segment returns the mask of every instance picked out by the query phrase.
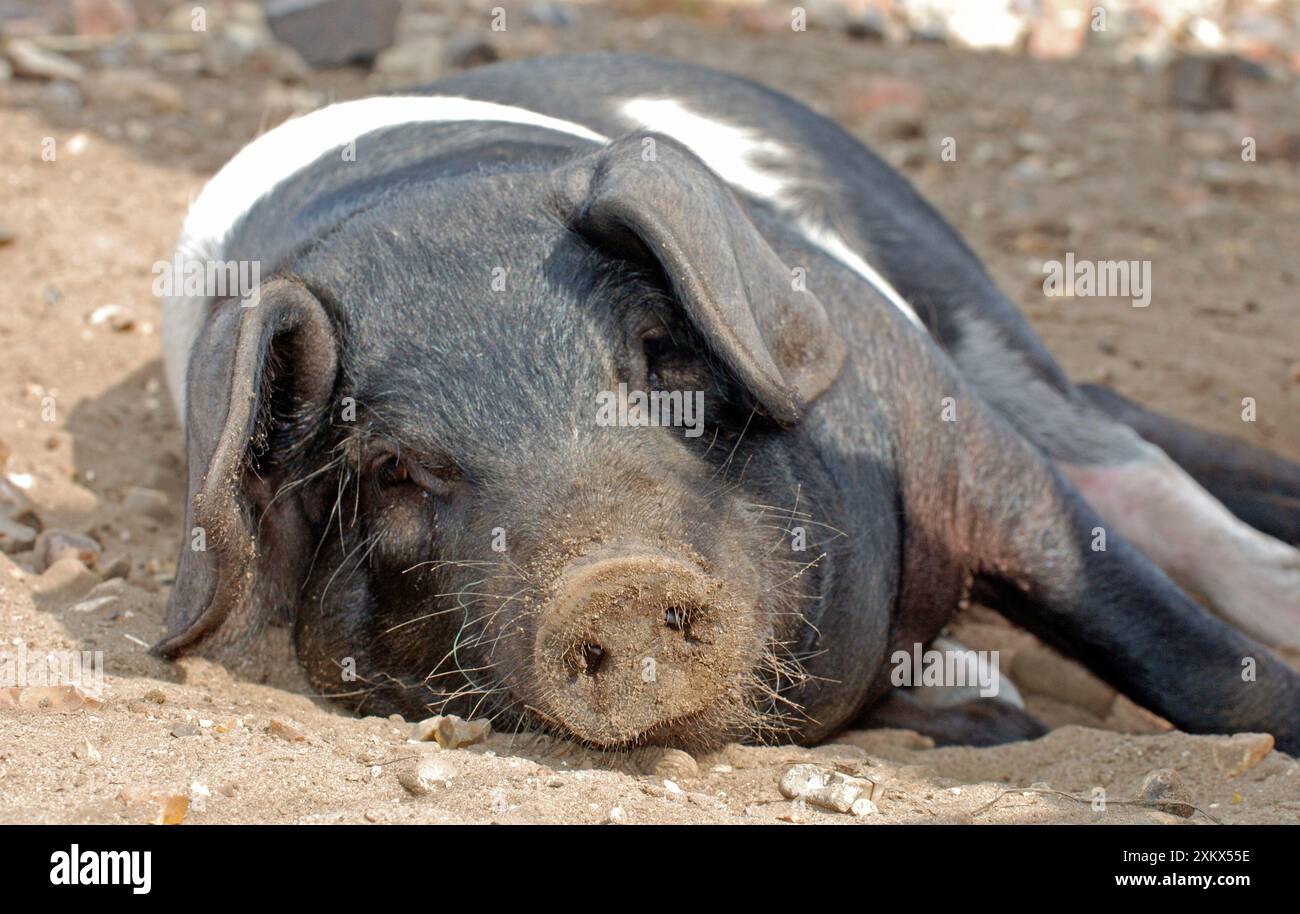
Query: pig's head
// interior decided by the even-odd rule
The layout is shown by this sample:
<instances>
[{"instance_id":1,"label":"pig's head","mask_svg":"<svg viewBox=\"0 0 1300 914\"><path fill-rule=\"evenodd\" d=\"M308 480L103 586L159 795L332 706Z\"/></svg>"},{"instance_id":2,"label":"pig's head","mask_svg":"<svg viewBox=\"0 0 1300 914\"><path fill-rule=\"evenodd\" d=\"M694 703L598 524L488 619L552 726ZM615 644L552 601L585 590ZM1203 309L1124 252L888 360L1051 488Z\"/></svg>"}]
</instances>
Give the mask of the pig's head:
<instances>
[{"instance_id":1,"label":"pig's head","mask_svg":"<svg viewBox=\"0 0 1300 914\"><path fill-rule=\"evenodd\" d=\"M202 530L183 545L162 653L172 656L198 646L246 649L268 623L293 626L299 659L319 691L372 713L496 715L498 727L534 723L602 748L649 743L699 746L799 725L785 693L797 680L804 611L817 600L818 510L804 486L817 469L796 445L802 413L835 378L844 354L817 299L798 285L723 184L685 149L662 137L633 136L586 156L526 173L488 169L394 191L282 263L255 307L218 306L198 338L188 378L189 531ZM638 392L671 392L661 409L637 410ZM790 548L795 527L809 537L805 551Z\"/></svg>"}]
</instances>

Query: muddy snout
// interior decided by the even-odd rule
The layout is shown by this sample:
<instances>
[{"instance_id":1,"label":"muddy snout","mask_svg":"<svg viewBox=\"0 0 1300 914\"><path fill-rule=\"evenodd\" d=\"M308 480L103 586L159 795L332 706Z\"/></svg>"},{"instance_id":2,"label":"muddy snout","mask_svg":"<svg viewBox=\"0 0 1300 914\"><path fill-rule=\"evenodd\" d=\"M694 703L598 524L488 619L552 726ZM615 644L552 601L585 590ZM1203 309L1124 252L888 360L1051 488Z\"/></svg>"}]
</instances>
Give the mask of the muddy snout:
<instances>
[{"instance_id":1,"label":"muddy snout","mask_svg":"<svg viewBox=\"0 0 1300 914\"><path fill-rule=\"evenodd\" d=\"M537 631L534 649L535 669L543 684L544 714L577 737L605 747L634 741L671 739L673 727L689 727L692 719L738 701L745 672L755 664L763 646L748 602L725 583L689 561L648 549L606 551L574 561L562 574Z\"/></svg>"}]
</instances>

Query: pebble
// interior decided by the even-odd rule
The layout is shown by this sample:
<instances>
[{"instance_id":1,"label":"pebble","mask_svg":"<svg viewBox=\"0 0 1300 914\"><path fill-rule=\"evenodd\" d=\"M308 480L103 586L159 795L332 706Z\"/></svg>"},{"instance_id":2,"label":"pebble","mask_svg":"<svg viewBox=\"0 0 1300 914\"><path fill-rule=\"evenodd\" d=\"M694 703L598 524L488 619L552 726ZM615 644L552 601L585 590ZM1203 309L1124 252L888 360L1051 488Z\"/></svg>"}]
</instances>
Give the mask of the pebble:
<instances>
[{"instance_id":1,"label":"pebble","mask_svg":"<svg viewBox=\"0 0 1300 914\"><path fill-rule=\"evenodd\" d=\"M30 550L34 547L38 535L35 529L0 512L0 552L11 555Z\"/></svg>"},{"instance_id":2,"label":"pebble","mask_svg":"<svg viewBox=\"0 0 1300 914\"><path fill-rule=\"evenodd\" d=\"M39 575L31 584L33 594L43 597L51 597L73 602L80 600L99 583L100 579L75 557L65 557L54 562Z\"/></svg>"},{"instance_id":3,"label":"pebble","mask_svg":"<svg viewBox=\"0 0 1300 914\"><path fill-rule=\"evenodd\" d=\"M197 725L190 723L182 722L174 725L170 731L171 736L178 738L182 738L195 736L199 734L200 729Z\"/></svg>"},{"instance_id":4,"label":"pebble","mask_svg":"<svg viewBox=\"0 0 1300 914\"><path fill-rule=\"evenodd\" d=\"M413 725L410 740L416 742L436 741L441 749L456 749L483 742L491 732L490 722L485 719L466 721L454 715L448 715L428 718Z\"/></svg>"},{"instance_id":5,"label":"pebble","mask_svg":"<svg viewBox=\"0 0 1300 914\"><path fill-rule=\"evenodd\" d=\"M130 330L135 324L135 316L131 310L121 305L115 304L104 304L93 310L87 317L87 322L94 326L102 326L106 325L115 332L124 332Z\"/></svg>"},{"instance_id":6,"label":"pebble","mask_svg":"<svg viewBox=\"0 0 1300 914\"><path fill-rule=\"evenodd\" d=\"M31 41L24 39L10 39L5 46L5 53L15 75L28 78L77 82L83 78L86 72L84 67L72 60L54 52L43 49Z\"/></svg>"},{"instance_id":7,"label":"pebble","mask_svg":"<svg viewBox=\"0 0 1300 914\"><path fill-rule=\"evenodd\" d=\"M141 824L170 825L180 824L184 819L190 804L189 795L152 788L129 787L123 789L118 796L119 801L123 804L128 817L131 821Z\"/></svg>"},{"instance_id":8,"label":"pebble","mask_svg":"<svg viewBox=\"0 0 1300 914\"><path fill-rule=\"evenodd\" d=\"M74 757L90 764L95 764L102 760L102 754L93 746L88 739L83 739L81 743L73 749L73 753Z\"/></svg>"},{"instance_id":9,"label":"pebble","mask_svg":"<svg viewBox=\"0 0 1300 914\"><path fill-rule=\"evenodd\" d=\"M1235 777L1249 770L1261 762L1274 749L1274 739L1272 735L1264 733L1238 733L1229 738L1217 740L1213 746L1213 755L1216 766L1230 777Z\"/></svg>"},{"instance_id":10,"label":"pebble","mask_svg":"<svg viewBox=\"0 0 1300 914\"><path fill-rule=\"evenodd\" d=\"M272 735L290 742L301 742L306 741L306 736L299 730L293 726L278 719L273 719L268 726L268 732Z\"/></svg>"},{"instance_id":11,"label":"pebble","mask_svg":"<svg viewBox=\"0 0 1300 914\"><path fill-rule=\"evenodd\" d=\"M102 547L93 539L85 535L57 529L51 529L40 534L35 545L38 568L42 571L65 559L74 559L88 568L94 567L102 551Z\"/></svg>"},{"instance_id":12,"label":"pebble","mask_svg":"<svg viewBox=\"0 0 1300 914\"><path fill-rule=\"evenodd\" d=\"M123 508L131 513L146 516L159 521L168 521L172 518L171 503L166 494L158 490L137 486L131 486L126 489L123 499Z\"/></svg>"},{"instance_id":13,"label":"pebble","mask_svg":"<svg viewBox=\"0 0 1300 914\"><path fill-rule=\"evenodd\" d=\"M376 81L381 85L396 87L417 85L435 80L445 72L447 67L447 52L445 42L437 36L424 36L414 40L402 43L383 52L375 62L374 71Z\"/></svg>"},{"instance_id":14,"label":"pebble","mask_svg":"<svg viewBox=\"0 0 1300 914\"><path fill-rule=\"evenodd\" d=\"M441 756L421 758L416 762L405 765L398 770L398 781L412 796L426 796L438 787L447 787L456 775L456 770L453 764Z\"/></svg>"},{"instance_id":15,"label":"pebble","mask_svg":"<svg viewBox=\"0 0 1300 914\"><path fill-rule=\"evenodd\" d=\"M779 784L780 793L788 799L800 799L811 805L842 813L851 812L856 801L863 798L871 800L875 790L875 784L867 779L854 777L809 764L799 764L788 769L782 777Z\"/></svg>"},{"instance_id":16,"label":"pebble","mask_svg":"<svg viewBox=\"0 0 1300 914\"><path fill-rule=\"evenodd\" d=\"M1144 800L1154 804L1158 810L1184 818L1190 817L1195 811L1191 801L1191 795L1174 769L1164 768L1151 771L1144 779L1142 787L1142 796Z\"/></svg>"}]
</instances>

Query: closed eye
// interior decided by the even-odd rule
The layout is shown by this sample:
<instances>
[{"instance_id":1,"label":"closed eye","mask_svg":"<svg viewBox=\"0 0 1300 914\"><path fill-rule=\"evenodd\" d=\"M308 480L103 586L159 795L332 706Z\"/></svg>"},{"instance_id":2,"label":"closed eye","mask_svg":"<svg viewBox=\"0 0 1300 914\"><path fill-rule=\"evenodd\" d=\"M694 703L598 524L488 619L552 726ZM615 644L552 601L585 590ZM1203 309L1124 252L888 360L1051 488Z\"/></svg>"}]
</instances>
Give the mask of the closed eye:
<instances>
[{"instance_id":1,"label":"closed eye","mask_svg":"<svg viewBox=\"0 0 1300 914\"><path fill-rule=\"evenodd\" d=\"M384 450L372 457L367 468L368 476L380 487L387 490L398 490L404 487L417 488L438 497L449 497L454 486L463 476L459 468L449 460L437 462L433 467L394 450Z\"/></svg>"}]
</instances>

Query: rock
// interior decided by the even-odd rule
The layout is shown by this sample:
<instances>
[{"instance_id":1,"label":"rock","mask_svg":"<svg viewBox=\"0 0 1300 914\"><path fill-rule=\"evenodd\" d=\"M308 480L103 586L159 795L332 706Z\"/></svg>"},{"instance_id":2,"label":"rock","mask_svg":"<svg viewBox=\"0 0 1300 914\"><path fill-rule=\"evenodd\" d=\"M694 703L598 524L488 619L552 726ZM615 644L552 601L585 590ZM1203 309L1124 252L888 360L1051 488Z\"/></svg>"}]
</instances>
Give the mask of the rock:
<instances>
[{"instance_id":1,"label":"rock","mask_svg":"<svg viewBox=\"0 0 1300 914\"><path fill-rule=\"evenodd\" d=\"M65 557L54 562L39 575L31 584L33 594L42 597L73 602L80 600L99 583L99 578L75 557Z\"/></svg>"},{"instance_id":2,"label":"rock","mask_svg":"<svg viewBox=\"0 0 1300 914\"><path fill-rule=\"evenodd\" d=\"M131 566L131 560L129 555L125 553L120 553L112 556L112 558L101 560L98 566L98 570L102 578L109 580L125 579L130 576Z\"/></svg>"},{"instance_id":3,"label":"rock","mask_svg":"<svg viewBox=\"0 0 1300 914\"><path fill-rule=\"evenodd\" d=\"M129 0L73 0L72 9L75 33L82 36L110 37L135 28L137 20L134 7Z\"/></svg>"},{"instance_id":4,"label":"rock","mask_svg":"<svg viewBox=\"0 0 1300 914\"><path fill-rule=\"evenodd\" d=\"M142 698L144 701L159 705L164 704L167 699L166 694L159 689L155 688L151 688L143 694Z\"/></svg>"},{"instance_id":5,"label":"rock","mask_svg":"<svg viewBox=\"0 0 1300 914\"><path fill-rule=\"evenodd\" d=\"M548 2L533 2L526 8L526 18L530 21L539 25L554 28L561 28L568 27L576 23L578 16L576 10L564 3Z\"/></svg>"},{"instance_id":6,"label":"rock","mask_svg":"<svg viewBox=\"0 0 1300 914\"><path fill-rule=\"evenodd\" d=\"M376 61L374 67L375 76L383 85L391 87L410 86L433 81L444 73L447 67L447 52L445 43L439 37L427 36L409 42L405 42L383 52Z\"/></svg>"},{"instance_id":7,"label":"rock","mask_svg":"<svg viewBox=\"0 0 1300 914\"><path fill-rule=\"evenodd\" d=\"M438 787L447 787L456 774L456 769L452 763L440 756L422 758L398 769L398 781L412 796L426 796Z\"/></svg>"},{"instance_id":8,"label":"rock","mask_svg":"<svg viewBox=\"0 0 1300 914\"><path fill-rule=\"evenodd\" d=\"M855 800L850 808L850 813L856 817L863 817L878 814L879 811L875 804L872 800L860 797L859 799Z\"/></svg>"},{"instance_id":9,"label":"rock","mask_svg":"<svg viewBox=\"0 0 1300 914\"><path fill-rule=\"evenodd\" d=\"M0 552L7 554L15 554L27 551L34 547L37 536L37 530L0 512Z\"/></svg>"},{"instance_id":10,"label":"rock","mask_svg":"<svg viewBox=\"0 0 1300 914\"><path fill-rule=\"evenodd\" d=\"M175 86L162 80L148 69L104 69L96 73L95 78L87 80L82 84L83 91L90 100L97 103L144 106L157 113L176 113L185 110L184 94ZM120 321L129 314L128 310L119 306L104 306L115 310L104 313L99 321L94 320L105 309L99 309L91 316L92 323L110 323L115 319ZM125 327L112 326L114 330L127 329L135 322L133 316Z\"/></svg>"},{"instance_id":11,"label":"rock","mask_svg":"<svg viewBox=\"0 0 1300 914\"><path fill-rule=\"evenodd\" d=\"M116 304L105 304L93 310L87 317L87 322L93 326L107 326L115 332L124 332L130 330L135 324L135 315L129 308Z\"/></svg>"},{"instance_id":12,"label":"rock","mask_svg":"<svg viewBox=\"0 0 1300 914\"><path fill-rule=\"evenodd\" d=\"M1027 49L1030 55L1040 59L1062 59L1074 57L1082 51L1087 40L1092 3L1081 0L1046 0L1041 15L1035 16L1030 20Z\"/></svg>"},{"instance_id":13,"label":"rock","mask_svg":"<svg viewBox=\"0 0 1300 914\"><path fill-rule=\"evenodd\" d=\"M74 559L87 568L94 567L102 551L100 544L87 536L63 530L53 529L44 532L39 535L35 546L38 570L43 571L65 559Z\"/></svg>"},{"instance_id":14,"label":"rock","mask_svg":"<svg viewBox=\"0 0 1300 914\"><path fill-rule=\"evenodd\" d=\"M118 796L118 800L123 804L127 818L135 824L176 825L182 822L189 808L189 796L185 793L151 788L129 787L123 789Z\"/></svg>"},{"instance_id":15,"label":"rock","mask_svg":"<svg viewBox=\"0 0 1300 914\"><path fill-rule=\"evenodd\" d=\"M81 743L74 748L73 753L74 757L90 764L97 764L102 758L101 753L92 745L88 739L83 739Z\"/></svg>"},{"instance_id":16,"label":"rock","mask_svg":"<svg viewBox=\"0 0 1300 914\"><path fill-rule=\"evenodd\" d=\"M1229 738L1216 740L1213 746L1213 755L1216 766L1230 777L1239 776L1261 762L1274 749L1274 737L1266 733L1238 733Z\"/></svg>"},{"instance_id":17,"label":"rock","mask_svg":"<svg viewBox=\"0 0 1300 914\"><path fill-rule=\"evenodd\" d=\"M33 548L38 534L42 526L31 501L25 492L4 476L0 476L0 553L13 554Z\"/></svg>"},{"instance_id":18,"label":"rock","mask_svg":"<svg viewBox=\"0 0 1300 914\"><path fill-rule=\"evenodd\" d=\"M104 707L104 702L75 685L65 684L64 685L15 687L0 689L0 709L17 710L68 711L85 709L94 710Z\"/></svg>"},{"instance_id":19,"label":"rock","mask_svg":"<svg viewBox=\"0 0 1300 914\"><path fill-rule=\"evenodd\" d=\"M462 69L466 69L492 63L500 60L500 54L494 45L477 33L471 33L458 36L447 45L447 59L451 66Z\"/></svg>"},{"instance_id":20,"label":"rock","mask_svg":"<svg viewBox=\"0 0 1300 914\"><path fill-rule=\"evenodd\" d=\"M849 121L889 121L893 129L889 132L899 138L911 138L922 133L923 115L927 101L924 90L914 81L891 76L873 76L850 84L841 97L838 110Z\"/></svg>"},{"instance_id":21,"label":"rock","mask_svg":"<svg viewBox=\"0 0 1300 914\"><path fill-rule=\"evenodd\" d=\"M318 68L336 67L358 62L369 63L393 43L397 19L401 9L400 0L267 0L265 8L268 25L277 39L295 49L310 66Z\"/></svg>"},{"instance_id":22,"label":"rock","mask_svg":"<svg viewBox=\"0 0 1300 914\"><path fill-rule=\"evenodd\" d=\"M70 59L54 52L45 50L27 39L10 39L6 44L4 50L15 75L28 78L51 80L80 81L84 76L86 71L81 65Z\"/></svg>"},{"instance_id":23,"label":"rock","mask_svg":"<svg viewBox=\"0 0 1300 914\"><path fill-rule=\"evenodd\" d=\"M1175 59L1169 66L1169 101L1173 106L1196 111L1226 110L1234 107L1233 78L1235 69L1231 57L1185 55Z\"/></svg>"},{"instance_id":24,"label":"rock","mask_svg":"<svg viewBox=\"0 0 1300 914\"><path fill-rule=\"evenodd\" d=\"M854 777L809 764L799 764L788 769L780 780L779 787L781 794L788 799L797 799L821 808L842 813L851 812L855 802L861 799L873 800L875 784L868 779Z\"/></svg>"},{"instance_id":25,"label":"rock","mask_svg":"<svg viewBox=\"0 0 1300 914\"><path fill-rule=\"evenodd\" d=\"M123 499L123 508L130 513L136 515L142 515L160 521L170 521L172 517L171 503L166 494L158 490L135 486L131 486L125 491Z\"/></svg>"},{"instance_id":26,"label":"rock","mask_svg":"<svg viewBox=\"0 0 1300 914\"><path fill-rule=\"evenodd\" d=\"M418 742L436 741L441 749L456 749L484 741L491 732L490 722L486 719L471 721L466 721L454 715L428 718L414 725L409 740Z\"/></svg>"},{"instance_id":27,"label":"rock","mask_svg":"<svg viewBox=\"0 0 1300 914\"><path fill-rule=\"evenodd\" d=\"M635 761L642 773L676 781L698 776L699 770L696 760L690 754L678 749L655 747L649 747L635 752Z\"/></svg>"},{"instance_id":28,"label":"rock","mask_svg":"<svg viewBox=\"0 0 1300 914\"><path fill-rule=\"evenodd\" d=\"M1174 769L1165 768L1152 771L1145 777L1142 787L1142 799L1153 804L1160 810L1184 818L1190 817L1195 811L1191 801L1191 795Z\"/></svg>"},{"instance_id":29,"label":"rock","mask_svg":"<svg viewBox=\"0 0 1300 914\"><path fill-rule=\"evenodd\" d=\"M267 733L290 742L302 742L306 741L306 736L299 730L295 727L278 719L273 719L269 724Z\"/></svg>"},{"instance_id":30,"label":"rock","mask_svg":"<svg viewBox=\"0 0 1300 914\"><path fill-rule=\"evenodd\" d=\"M201 730L196 724L185 722L181 722L172 726L169 732L175 738L183 738L197 736Z\"/></svg>"}]
</instances>

